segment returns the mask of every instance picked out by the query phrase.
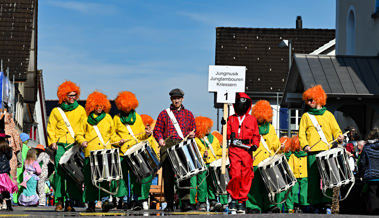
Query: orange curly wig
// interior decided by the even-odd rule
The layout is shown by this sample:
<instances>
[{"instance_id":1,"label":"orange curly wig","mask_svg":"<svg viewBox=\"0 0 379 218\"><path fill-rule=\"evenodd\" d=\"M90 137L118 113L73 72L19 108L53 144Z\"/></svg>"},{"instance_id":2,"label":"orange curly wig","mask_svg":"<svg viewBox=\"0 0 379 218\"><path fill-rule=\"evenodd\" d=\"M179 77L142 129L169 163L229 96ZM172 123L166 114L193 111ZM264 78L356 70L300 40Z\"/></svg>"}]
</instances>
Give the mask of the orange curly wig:
<instances>
[{"instance_id":1,"label":"orange curly wig","mask_svg":"<svg viewBox=\"0 0 379 218\"><path fill-rule=\"evenodd\" d=\"M291 140L291 151L300 151L301 149L299 140L297 135L296 135L292 137Z\"/></svg>"},{"instance_id":2,"label":"orange curly wig","mask_svg":"<svg viewBox=\"0 0 379 218\"><path fill-rule=\"evenodd\" d=\"M282 145L284 143L285 144L284 151L285 152L289 152L291 148L291 139L289 137L285 136L284 136L279 139L279 140Z\"/></svg>"},{"instance_id":3,"label":"orange curly wig","mask_svg":"<svg viewBox=\"0 0 379 218\"><path fill-rule=\"evenodd\" d=\"M303 93L302 97L303 101L307 101L309 99L313 99L316 103L322 105L320 106L324 106L326 104L327 96L321 85L317 85L308 89Z\"/></svg>"},{"instance_id":4,"label":"orange curly wig","mask_svg":"<svg viewBox=\"0 0 379 218\"><path fill-rule=\"evenodd\" d=\"M252 114L257 120L262 119L266 122L271 122L272 120L273 115L273 111L270 104L267 100L260 100L253 106L252 110Z\"/></svg>"},{"instance_id":5,"label":"orange curly wig","mask_svg":"<svg viewBox=\"0 0 379 218\"><path fill-rule=\"evenodd\" d=\"M57 92L57 96L59 100L59 104L61 104L66 98L68 93L72 92L76 92L77 94L77 99L80 95L80 88L74 83L70 81L65 81L59 86Z\"/></svg>"},{"instance_id":6,"label":"orange curly wig","mask_svg":"<svg viewBox=\"0 0 379 218\"><path fill-rule=\"evenodd\" d=\"M222 134L217 131L213 131L212 134L214 136L219 140L220 144L221 146L223 142L223 138Z\"/></svg>"},{"instance_id":7,"label":"orange curly wig","mask_svg":"<svg viewBox=\"0 0 379 218\"><path fill-rule=\"evenodd\" d=\"M199 116L195 118L196 128L196 134L199 138L203 138L209 132L213 125L213 121L209 118L207 117Z\"/></svg>"},{"instance_id":8,"label":"orange curly wig","mask_svg":"<svg viewBox=\"0 0 379 218\"><path fill-rule=\"evenodd\" d=\"M152 126L152 125L154 121L152 117L146 114L142 114L140 115L145 126Z\"/></svg>"},{"instance_id":9,"label":"orange curly wig","mask_svg":"<svg viewBox=\"0 0 379 218\"><path fill-rule=\"evenodd\" d=\"M108 100L106 95L100 92L96 91L93 91L87 98L85 108L87 115L88 115L95 110L97 106L103 106L103 111L107 113L109 113L111 106L110 101Z\"/></svg>"},{"instance_id":10,"label":"orange curly wig","mask_svg":"<svg viewBox=\"0 0 379 218\"><path fill-rule=\"evenodd\" d=\"M127 91L122 91L124 92L120 92L115 100L116 107L120 110L127 113L131 111L131 110L135 110L138 107L139 103L135 95L131 92Z\"/></svg>"}]
</instances>

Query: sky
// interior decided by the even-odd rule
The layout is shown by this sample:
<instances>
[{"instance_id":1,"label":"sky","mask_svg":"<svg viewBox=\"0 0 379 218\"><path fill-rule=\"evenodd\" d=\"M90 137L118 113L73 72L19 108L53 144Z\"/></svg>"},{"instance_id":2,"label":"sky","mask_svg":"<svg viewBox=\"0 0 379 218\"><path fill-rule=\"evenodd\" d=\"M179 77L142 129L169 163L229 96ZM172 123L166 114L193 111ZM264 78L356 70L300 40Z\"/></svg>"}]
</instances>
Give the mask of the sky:
<instances>
[{"instance_id":1,"label":"sky","mask_svg":"<svg viewBox=\"0 0 379 218\"><path fill-rule=\"evenodd\" d=\"M335 0L285 0L232 0L124 0L40 0L38 8L38 68L43 70L44 87L46 99L56 99L57 87L66 80L74 81L81 89L80 99L85 100L89 94L96 90L105 93L111 101L122 91L132 91L139 101L139 107L135 110L140 114L147 114L156 119L159 113L170 105L169 91L174 88L180 88L185 92L183 105L193 112L194 116L206 116L212 118L216 126L217 111L213 106L213 93L208 93L208 67L215 64L216 27L277 28L295 28L296 16L302 16L303 28L335 29Z\"/></svg>"}]
</instances>

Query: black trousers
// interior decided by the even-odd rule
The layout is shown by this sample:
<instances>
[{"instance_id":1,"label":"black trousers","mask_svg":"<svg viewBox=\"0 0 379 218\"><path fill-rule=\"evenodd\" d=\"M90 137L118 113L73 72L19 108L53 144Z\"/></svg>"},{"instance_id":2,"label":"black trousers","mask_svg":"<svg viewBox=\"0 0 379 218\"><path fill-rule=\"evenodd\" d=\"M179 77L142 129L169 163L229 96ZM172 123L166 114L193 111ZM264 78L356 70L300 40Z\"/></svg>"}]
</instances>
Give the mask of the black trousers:
<instances>
[{"instance_id":1,"label":"black trousers","mask_svg":"<svg viewBox=\"0 0 379 218\"><path fill-rule=\"evenodd\" d=\"M368 190L367 188L366 205L366 210L368 213L369 214L379 214L379 181L370 181L372 182L367 182Z\"/></svg>"},{"instance_id":2,"label":"black trousers","mask_svg":"<svg viewBox=\"0 0 379 218\"><path fill-rule=\"evenodd\" d=\"M167 149L180 143L182 141L180 140L170 140L170 139L166 141L166 146L162 147L160 151L161 163L163 171L164 187L164 193L166 201L168 205L172 206L174 201L175 188L174 187L176 182L175 175L171 161L170 161L168 156ZM178 192L178 197L182 200L189 200L189 196L190 194L189 189L179 189ZM180 187L189 187L190 185L190 179L188 179L180 182Z\"/></svg>"}]
</instances>

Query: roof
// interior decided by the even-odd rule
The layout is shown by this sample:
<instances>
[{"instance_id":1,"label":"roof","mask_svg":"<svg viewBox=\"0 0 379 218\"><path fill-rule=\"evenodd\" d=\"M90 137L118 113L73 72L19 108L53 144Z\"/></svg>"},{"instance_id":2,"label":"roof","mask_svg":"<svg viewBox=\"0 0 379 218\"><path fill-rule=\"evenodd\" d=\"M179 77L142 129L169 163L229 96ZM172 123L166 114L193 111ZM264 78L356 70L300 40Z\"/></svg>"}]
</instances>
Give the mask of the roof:
<instances>
[{"instance_id":1,"label":"roof","mask_svg":"<svg viewBox=\"0 0 379 218\"><path fill-rule=\"evenodd\" d=\"M301 95L303 91L317 84L321 84L329 98L352 98L379 99L379 57L355 56L337 56L319 55L295 54L293 63L286 86L284 95L281 106L292 105L297 101L301 103Z\"/></svg>"},{"instance_id":2,"label":"roof","mask_svg":"<svg viewBox=\"0 0 379 218\"><path fill-rule=\"evenodd\" d=\"M286 29L264 28L244 28L218 27L216 30L216 54L215 65L224 65L247 66L246 79L246 92L250 94L254 92L270 93L283 92L288 72L288 66L289 52L288 47L280 48L279 43L284 39L292 40L292 53L310 53L329 42L335 38L335 29Z\"/></svg>"},{"instance_id":3,"label":"roof","mask_svg":"<svg viewBox=\"0 0 379 218\"><path fill-rule=\"evenodd\" d=\"M26 73L28 69L33 27L34 8L37 0L14 0L10 1L1 1L0 6L1 10L0 15L0 58L3 63L3 69L4 71L9 68L9 75L15 75L15 81L25 81L27 78Z\"/></svg>"}]
</instances>

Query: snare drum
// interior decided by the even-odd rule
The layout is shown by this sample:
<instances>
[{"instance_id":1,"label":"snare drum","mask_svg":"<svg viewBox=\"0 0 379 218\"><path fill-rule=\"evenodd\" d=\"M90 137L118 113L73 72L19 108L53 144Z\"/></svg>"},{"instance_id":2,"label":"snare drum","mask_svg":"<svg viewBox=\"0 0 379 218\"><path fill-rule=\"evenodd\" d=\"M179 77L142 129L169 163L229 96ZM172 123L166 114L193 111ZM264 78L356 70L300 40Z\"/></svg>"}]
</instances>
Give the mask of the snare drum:
<instances>
[{"instance_id":1,"label":"snare drum","mask_svg":"<svg viewBox=\"0 0 379 218\"><path fill-rule=\"evenodd\" d=\"M72 147L63 154L59 162L59 164L66 172L66 173L70 175L74 181L78 184L82 184L84 181L84 176L82 171L84 164L84 158L80 153L80 147L77 145L73 145Z\"/></svg>"},{"instance_id":2,"label":"snare drum","mask_svg":"<svg viewBox=\"0 0 379 218\"><path fill-rule=\"evenodd\" d=\"M225 174L221 174L221 171L222 159L219 159L212 162L209 166L209 174L211 177L215 188L216 194L227 194L227 192L226 188L228 184L230 179L228 170L227 170L229 167L229 160L227 157L225 165L226 167Z\"/></svg>"},{"instance_id":3,"label":"snare drum","mask_svg":"<svg viewBox=\"0 0 379 218\"><path fill-rule=\"evenodd\" d=\"M182 142L177 145L171 147L167 149L168 155L172 165L177 178L177 182L191 178L191 177L207 170L207 168L200 153L197 145L194 139L189 139Z\"/></svg>"},{"instance_id":4,"label":"snare drum","mask_svg":"<svg viewBox=\"0 0 379 218\"><path fill-rule=\"evenodd\" d=\"M316 155L316 160L318 168L322 181L322 191L325 196L330 197L325 194L327 189L331 189L335 187L339 187L346 184L350 183L354 184L355 180L354 176L350 168L347 154L344 148L334 148L329 150L323 151ZM341 199L342 200L345 198Z\"/></svg>"},{"instance_id":5,"label":"snare drum","mask_svg":"<svg viewBox=\"0 0 379 218\"><path fill-rule=\"evenodd\" d=\"M294 186L297 181L291 170L289 165L284 154L280 154L268 158L264 160L258 164L258 168L261 174L264 183L269 194L269 198L271 202L275 204L275 194L288 190L293 186Z\"/></svg>"},{"instance_id":6,"label":"snare drum","mask_svg":"<svg viewBox=\"0 0 379 218\"><path fill-rule=\"evenodd\" d=\"M141 180L145 178L153 175L158 171L160 167L160 163L156 154L152 148L151 147L149 142L147 141L143 141L128 149L124 154L126 158L127 163L134 174L137 178L138 181L143 181Z\"/></svg>"},{"instance_id":7,"label":"snare drum","mask_svg":"<svg viewBox=\"0 0 379 218\"><path fill-rule=\"evenodd\" d=\"M98 183L105 181L121 180L123 177L121 168L121 164L119 154L119 149L118 148L114 149L106 149L91 151L90 154L90 158L91 174L92 182L93 184Z\"/></svg>"}]
</instances>

